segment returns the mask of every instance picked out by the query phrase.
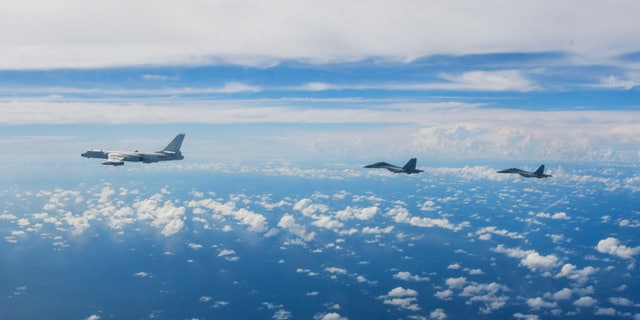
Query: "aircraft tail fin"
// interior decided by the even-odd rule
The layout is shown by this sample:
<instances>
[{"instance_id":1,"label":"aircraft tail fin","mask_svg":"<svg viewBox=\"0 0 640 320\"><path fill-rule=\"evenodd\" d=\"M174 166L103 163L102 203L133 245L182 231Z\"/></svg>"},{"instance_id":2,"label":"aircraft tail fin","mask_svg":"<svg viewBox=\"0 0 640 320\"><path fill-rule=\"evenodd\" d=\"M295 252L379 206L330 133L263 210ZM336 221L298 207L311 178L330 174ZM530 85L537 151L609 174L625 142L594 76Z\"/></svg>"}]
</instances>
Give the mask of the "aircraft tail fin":
<instances>
[{"instance_id":1,"label":"aircraft tail fin","mask_svg":"<svg viewBox=\"0 0 640 320\"><path fill-rule=\"evenodd\" d=\"M167 151L176 153L180 152L180 149L185 135L184 133L180 133L161 151Z\"/></svg>"},{"instance_id":2,"label":"aircraft tail fin","mask_svg":"<svg viewBox=\"0 0 640 320\"><path fill-rule=\"evenodd\" d=\"M404 170L415 170L417 162L417 159L415 158L413 158L409 160L403 167Z\"/></svg>"},{"instance_id":3,"label":"aircraft tail fin","mask_svg":"<svg viewBox=\"0 0 640 320\"><path fill-rule=\"evenodd\" d=\"M534 174L539 175L540 175L544 174L545 166L544 164L540 166L534 173Z\"/></svg>"}]
</instances>

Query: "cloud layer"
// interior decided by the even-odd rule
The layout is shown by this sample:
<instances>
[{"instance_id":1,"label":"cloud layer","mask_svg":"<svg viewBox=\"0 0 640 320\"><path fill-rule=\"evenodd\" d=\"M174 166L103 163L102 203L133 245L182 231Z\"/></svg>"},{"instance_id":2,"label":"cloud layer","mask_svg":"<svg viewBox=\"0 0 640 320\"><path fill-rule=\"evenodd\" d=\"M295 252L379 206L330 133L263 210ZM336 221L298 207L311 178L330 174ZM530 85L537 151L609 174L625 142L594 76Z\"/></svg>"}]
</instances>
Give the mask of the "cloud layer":
<instances>
[{"instance_id":1,"label":"cloud layer","mask_svg":"<svg viewBox=\"0 0 640 320\"><path fill-rule=\"evenodd\" d=\"M0 14L1 28L13 31L0 37L0 48L4 54L0 60L0 69L47 68L89 68L146 64L198 64L224 61L248 65L266 65L284 59L300 59L323 62L378 57L408 60L427 55L502 52L567 52L583 59L604 59L638 49L636 14L640 9L635 1L618 0L613 3L598 1L563 1L552 6L536 1L505 2L496 0L476 4L465 1L430 2L408 2L380 1L368 2L320 1L192 1L186 2L160 1L111 1L98 4L75 0L60 1L53 5L45 1L29 0L5 4Z\"/></svg>"}]
</instances>

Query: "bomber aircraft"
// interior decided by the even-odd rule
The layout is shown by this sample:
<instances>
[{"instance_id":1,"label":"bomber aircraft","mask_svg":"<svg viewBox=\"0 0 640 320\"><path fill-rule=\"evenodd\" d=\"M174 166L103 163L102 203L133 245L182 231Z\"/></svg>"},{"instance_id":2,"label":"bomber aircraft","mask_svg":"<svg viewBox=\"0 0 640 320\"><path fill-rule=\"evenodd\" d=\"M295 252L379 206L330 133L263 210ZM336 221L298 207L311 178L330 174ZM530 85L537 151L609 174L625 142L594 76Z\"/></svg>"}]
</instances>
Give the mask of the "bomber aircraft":
<instances>
[{"instance_id":1,"label":"bomber aircraft","mask_svg":"<svg viewBox=\"0 0 640 320\"><path fill-rule=\"evenodd\" d=\"M379 162L369 165L363 167L366 168L383 168L388 170L394 173L404 173L408 174L417 173L423 172L423 170L416 169L417 158L412 158L402 167L397 166L384 162Z\"/></svg>"},{"instance_id":2,"label":"bomber aircraft","mask_svg":"<svg viewBox=\"0 0 640 320\"><path fill-rule=\"evenodd\" d=\"M101 164L106 165L119 166L124 165L124 161L148 163L152 163L161 161L180 160L184 158L180 150L185 134L181 133L176 136L163 150L154 152L125 151L107 150L90 149L80 155L83 156L81 157L107 159L107 160Z\"/></svg>"},{"instance_id":3,"label":"bomber aircraft","mask_svg":"<svg viewBox=\"0 0 640 320\"><path fill-rule=\"evenodd\" d=\"M498 171L496 172L499 173L515 173L527 178L545 178L552 177L552 175L544 174L545 167L543 163L536 171L532 172L527 171L515 168L511 168Z\"/></svg>"}]
</instances>

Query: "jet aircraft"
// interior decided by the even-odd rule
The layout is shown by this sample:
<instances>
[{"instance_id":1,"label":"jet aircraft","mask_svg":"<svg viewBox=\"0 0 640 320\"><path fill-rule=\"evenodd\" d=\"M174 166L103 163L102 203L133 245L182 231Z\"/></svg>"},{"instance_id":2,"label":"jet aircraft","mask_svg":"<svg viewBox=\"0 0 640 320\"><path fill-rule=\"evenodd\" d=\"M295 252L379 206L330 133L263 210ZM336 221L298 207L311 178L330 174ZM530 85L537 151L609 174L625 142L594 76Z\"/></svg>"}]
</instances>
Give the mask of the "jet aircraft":
<instances>
[{"instance_id":1,"label":"jet aircraft","mask_svg":"<svg viewBox=\"0 0 640 320\"><path fill-rule=\"evenodd\" d=\"M544 174L545 167L543 163L536 171L532 172L527 171L515 168L511 168L498 171L496 172L499 173L513 173L521 175L522 177L531 178L545 178L552 177L552 175Z\"/></svg>"},{"instance_id":2,"label":"jet aircraft","mask_svg":"<svg viewBox=\"0 0 640 320\"><path fill-rule=\"evenodd\" d=\"M106 165L119 166L124 165L124 161L148 163L152 163L161 161L180 160L184 158L180 150L185 134L181 133L176 136L163 150L154 152L140 152L136 150L132 152L126 151L106 150L90 149L80 155L83 156L81 157L107 159L108 160L101 164Z\"/></svg>"},{"instance_id":3,"label":"jet aircraft","mask_svg":"<svg viewBox=\"0 0 640 320\"><path fill-rule=\"evenodd\" d=\"M369 165L363 167L366 168L383 168L388 170L394 173L404 173L408 174L417 173L423 172L423 170L416 169L417 158L412 158L402 167L397 166L384 162L379 162Z\"/></svg>"}]
</instances>

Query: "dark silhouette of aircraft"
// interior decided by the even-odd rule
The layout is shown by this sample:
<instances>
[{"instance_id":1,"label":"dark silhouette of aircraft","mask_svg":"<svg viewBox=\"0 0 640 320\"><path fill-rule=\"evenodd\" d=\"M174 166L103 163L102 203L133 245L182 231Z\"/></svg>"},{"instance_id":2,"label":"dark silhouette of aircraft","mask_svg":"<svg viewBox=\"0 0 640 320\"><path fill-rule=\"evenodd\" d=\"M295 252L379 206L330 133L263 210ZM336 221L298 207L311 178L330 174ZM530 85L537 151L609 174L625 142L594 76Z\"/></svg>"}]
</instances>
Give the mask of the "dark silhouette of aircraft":
<instances>
[{"instance_id":1,"label":"dark silhouette of aircraft","mask_svg":"<svg viewBox=\"0 0 640 320\"><path fill-rule=\"evenodd\" d=\"M397 166L384 162L379 162L369 165L363 167L366 168L383 168L388 170L394 173L404 173L408 174L417 173L423 172L423 170L416 169L417 158L412 158L402 167Z\"/></svg>"},{"instance_id":2,"label":"dark silhouette of aircraft","mask_svg":"<svg viewBox=\"0 0 640 320\"><path fill-rule=\"evenodd\" d=\"M511 168L498 171L496 172L499 173L513 173L521 175L522 177L531 178L545 178L552 177L552 175L544 174L544 171L545 167L543 163L536 171L532 172L527 171L515 168Z\"/></svg>"}]
</instances>

